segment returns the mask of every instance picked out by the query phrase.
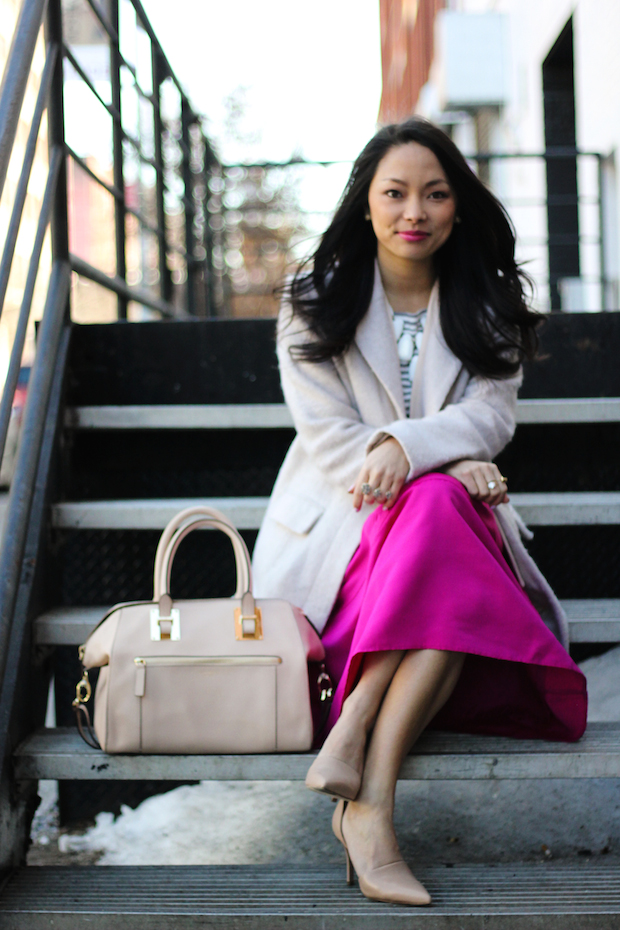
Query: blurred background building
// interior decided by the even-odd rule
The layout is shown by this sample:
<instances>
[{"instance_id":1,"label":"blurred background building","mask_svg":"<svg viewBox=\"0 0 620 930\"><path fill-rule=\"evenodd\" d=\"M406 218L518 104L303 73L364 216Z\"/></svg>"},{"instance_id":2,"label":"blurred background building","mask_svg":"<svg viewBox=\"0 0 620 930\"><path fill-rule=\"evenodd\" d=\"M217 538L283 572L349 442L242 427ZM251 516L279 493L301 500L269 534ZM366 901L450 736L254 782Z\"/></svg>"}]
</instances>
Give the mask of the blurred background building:
<instances>
[{"instance_id":1,"label":"blurred background building","mask_svg":"<svg viewBox=\"0 0 620 930\"><path fill-rule=\"evenodd\" d=\"M620 250L616 221L620 206L614 155L620 141L620 66L616 48L620 30L620 2L612 0L379 0L381 43L382 89L378 123L402 120L415 112L443 126L468 158L472 167L505 204L518 234L518 257L535 282L534 304L540 311L617 309ZM211 219L225 231L223 251L215 257L224 281L219 313L246 316L275 314L278 304L271 291L285 269L291 269L310 249L327 222L329 211L310 213L312 165L300 158L296 166L236 166L223 172L222 215Z\"/></svg>"},{"instance_id":2,"label":"blurred background building","mask_svg":"<svg viewBox=\"0 0 620 930\"><path fill-rule=\"evenodd\" d=\"M620 256L617 217L620 206L614 155L620 141L620 67L615 40L620 34L620 2L610 0L376 0L376 42L380 41L382 89L377 122L381 124L419 113L442 125L468 157L472 167L506 205L518 232L518 256L536 283L535 305L543 311L617 309ZM208 197L193 248L197 262L210 253L210 293L195 292L192 313L242 317L273 316L278 308L277 285L309 254L328 221L346 181L352 160L318 161L306 159L292 136L290 158L280 162L259 160L260 123L245 88L222 94L229 137L243 159L213 162L207 182ZM187 311L187 271L182 254L188 229L184 203L178 91L170 80L160 84L161 108L167 131L161 157L164 164L165 217L158 217L151 88L149 42L127 3L120 3L123 64L120 97L124 133L122 193L128 210L125 222L126 283L173 304L181 316ZM65 118L68 159L71 253L110 277L118 276L115 210L109 38L85 0L62 0L68 59L65 63ZM17 247L17 259L0 325L0 379L4 375L46 172L47 154L43 131L29 188L29 198ZM79 323L114 320L118 304L112 292L83 276L73 275L73 316ZM17 176L40 70L33 72L14 160L0 207L0 225L5 232ZM0 66L6 57L21 0L0 0ZM341 106L355 89L356 78L343 75L333 91ZM127 310L129 320L148 319L155 311L133 301ZM167 243L164 250L154 230L160 220L166 223ZM41 299L36 295L32 318L39 316ZM147 0L145 6L156 12L160 0ZM32 326L24 360L32 352Z\"/></svg>"},{"instance_id":3,"label":"blurred background building","mask_svg":"<svg viewBox=\"0 0 620 930\"><path fill-rule=\"evenodd\" d=\"M620 61L616 50L620 31L620 4L615 0L398 0L381 0L382 57L384 82L380 118L382 122L418 113L442 125L472 161L472 165L506 205L519 233L519 256L537 283L536 304L543 310L586 310L618 308L618 269L620 258L617 232L618 198L615 157L620 139Z\"/></svg>"}]
</instances>

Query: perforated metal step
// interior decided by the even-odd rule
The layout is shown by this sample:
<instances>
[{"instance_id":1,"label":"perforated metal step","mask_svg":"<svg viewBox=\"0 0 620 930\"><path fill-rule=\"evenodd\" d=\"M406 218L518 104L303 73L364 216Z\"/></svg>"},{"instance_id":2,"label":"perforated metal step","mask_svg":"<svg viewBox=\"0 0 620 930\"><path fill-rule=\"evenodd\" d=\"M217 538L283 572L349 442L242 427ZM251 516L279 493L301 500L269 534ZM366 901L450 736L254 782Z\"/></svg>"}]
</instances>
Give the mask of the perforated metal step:
<instances>
[{"instance_id":1,"label":"perforated metal step","mask_svg":"<svg viewBox=\"0 0 620 930\"><path fill-rule=\"evenodd\" d=\"M432 895L432 906L416 909L368 901L356 886L346 886L343 868L305 869L283 866L121 867L62 868L28 867L12 875L0 896L0 926L5 930L47 930L51 928L105 930L199 930L388 930L418 927L431 930L611 930L620 927L620 872L616 862L555 862L493 865L411 866Z\"/></svg>"},{"instance_id":2,"label":"perforated metal step","mask_svg":"<svg viewBox=\"0 0 620 930\"><path fill-rule=\"evenodd\" d=\"M183 429L280 428L293 427L292 417L285 404L218 404L208 405L196 404L182 405L165 405L87 406L68 408L65 418L66 426L76 429ZM555 399L518 400L517 422L525 424L544 423L595 423L620 421L620 398L567 398Z\"/></svg>"},{"instance_id":3,"label":"perforated metal step","mask_svg":"<svg viewBox=\"0 0 620 930\"><path fill-rule=\"evenodd\" d=\"M453 779L464 780L554 778L620 777L620 723L592 723L579 743L567 743L478 736L427 731L416 745L415 753L407 757L400 773L402 779ZM311 754L203 755L109 755L86 745L74 728L39 729L18 747L14 756L15 773L18 779L111 779L188 780L304 780L312 758Z\"/></svg>"},{"instance_id":4,"label":"perforated metal step","mask_svg":"<svg viewBox=\"0 0 620 930\"><path fill-rule=\"evenodd\" d=\"M620 599L584 599L582 600L564 600L562 604L568 616L571 642L620 642ZM34 640L37 645L78 645L83 643L110 607L100 607L65 607L55 608L39 616L34 623Z\"/></svg>"},{"instance_id":5,"label":"perforated metal step","mask_svg":"<svg viewBox=\"0 0 620 930\"><path fill-rule=\"evenodd\" d=\"M239 529L259 529L268 501L267 497L228 497L224 498L181 498L109 501L69 502L55 504L52 509L52 521L54 526L75 529L162 529L181 510L191 506L204 505L215 508L225 513Z\"/></svg>"},{"instance_id":6,"label":"perforated metal step","mask_svg":"<svg viewBox=\"0 0 620 930\"><path fill-rule=\"evenodd\" d=\"M241 529L259 529L268 501L267 497L225 497L221 498L174 498L133 500L64 502L55 504L52 509L53 526L76 529L163 529L169 520L183 508L200 504L210 506L222 511ZM511 495L511 500L526 524L533 526L568 525L620 525L620 492L586 492L582 493L516 493Z\"/></svg>"}]
</instances>

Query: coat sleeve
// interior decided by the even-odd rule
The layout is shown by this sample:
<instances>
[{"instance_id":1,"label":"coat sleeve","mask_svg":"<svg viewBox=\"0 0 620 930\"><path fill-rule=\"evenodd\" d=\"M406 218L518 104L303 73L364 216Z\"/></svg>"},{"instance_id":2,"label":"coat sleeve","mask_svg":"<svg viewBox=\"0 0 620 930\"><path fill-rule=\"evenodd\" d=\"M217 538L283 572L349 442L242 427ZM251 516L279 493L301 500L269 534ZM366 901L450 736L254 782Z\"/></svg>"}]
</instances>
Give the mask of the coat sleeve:
<instances>
[{"instance_id":1,"label":"coat sleeve","mask_svg":"<svg viewBox=\"0 0 620 930\"><path fill-rule=\"evenodd\" d=\"M299 440L309 456L332 484L346 489L354 482L364 461L369 440L375 429L363 422L333 362L315 363L304 362L291 357L290 348L308 340L309 335L291 322L289 308L285 305L281 311L278 326L277 352L283 393L292 416Z\"/></svg>"},{"instance_id":2,"label":"coat sleeve","mask_svg":"<svg viewBox=\"0 0 620 930\"><path fill-rule=\"evenodd\" d=\"M402 447L410 464L408 480L457 460L467 458L490 462L508 443L515 431L517 394L522 378L522 370L514 376L506 379L490 379L477 376L471 377L462 396L457 402L449 404L439 412L417 419L395 421L382 429L374 431L366 446L367 453L388 436L395 437Z\"/></svg>"}]
</instances>

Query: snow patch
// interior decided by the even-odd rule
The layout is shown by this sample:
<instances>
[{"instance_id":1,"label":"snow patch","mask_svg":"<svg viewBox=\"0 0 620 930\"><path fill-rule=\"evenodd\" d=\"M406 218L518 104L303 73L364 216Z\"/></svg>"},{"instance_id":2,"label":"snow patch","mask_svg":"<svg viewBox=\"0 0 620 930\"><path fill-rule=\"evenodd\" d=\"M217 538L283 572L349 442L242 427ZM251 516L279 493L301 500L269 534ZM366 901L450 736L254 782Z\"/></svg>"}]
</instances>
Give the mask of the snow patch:
<instances>
[{"instance_id":1,"label":"snow patch","mask_svg":"<svg viewBox=\"0 0 620 930\"><path fill-rule=\"evenodd\" d=\"M63 835L59 840L60 852L103 851L98 865L182 865L263 863L273 861L290 861L292 849L302 856L324 843L328 828L325 817L316 817L316 800L300 783L282 782L203 782L197 785L184 786L146 800L135 809L123 806L116 821L111 813L101 813L96 818L96 824L81 836Z\"/></svg>"}]
</instances>

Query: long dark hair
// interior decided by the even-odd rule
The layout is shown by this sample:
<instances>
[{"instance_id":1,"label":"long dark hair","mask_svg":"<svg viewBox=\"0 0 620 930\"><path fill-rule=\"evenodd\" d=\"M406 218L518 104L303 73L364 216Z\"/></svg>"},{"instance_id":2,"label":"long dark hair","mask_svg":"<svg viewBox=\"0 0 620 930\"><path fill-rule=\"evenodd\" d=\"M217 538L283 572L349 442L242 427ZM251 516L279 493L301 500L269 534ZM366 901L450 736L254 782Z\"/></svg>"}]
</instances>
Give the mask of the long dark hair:
<instances>
[{"instance_id":1,"label":"long dark hair","mask_svg":"<svg viewBox=\"0 0 620 930\"><path fill-rule=\"evenodd\" d=\"M365 221L369 187L381 160L390 148L415 141L431 150L437 157L455 194L460 222L455 225L449 238L433 256L440 287L440 322L446 344L472 374L503 378L515 373L524 357L534 357L538 342L535 328L542 317L528 308L523 290L530 280L515 261L515 230L502 205L475 175L456 146L444 132L426 120L414 116L403 123L385 126L372 138L356 160L336 213L314 253L299 269L284 291L292 306L294 316L304 323L314 338L291 351L301 360L321 362L341 357L352 343L357 328L368 309L372 294L377 241L370 222Z\"/></svg>"}]
</instances>

